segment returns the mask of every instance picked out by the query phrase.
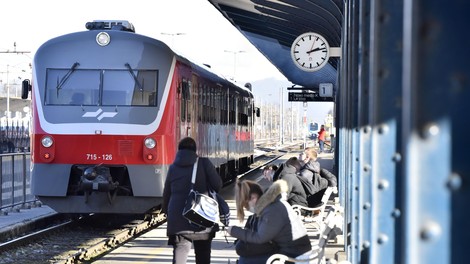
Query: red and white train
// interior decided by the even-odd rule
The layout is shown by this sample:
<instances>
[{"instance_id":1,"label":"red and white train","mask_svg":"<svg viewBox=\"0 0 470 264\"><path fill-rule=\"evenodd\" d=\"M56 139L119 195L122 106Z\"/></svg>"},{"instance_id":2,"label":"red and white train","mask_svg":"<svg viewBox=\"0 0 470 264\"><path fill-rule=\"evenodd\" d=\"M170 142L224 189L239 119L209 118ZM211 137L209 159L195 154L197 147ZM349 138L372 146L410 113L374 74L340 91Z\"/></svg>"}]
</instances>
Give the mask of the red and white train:
<instances>
[{"instance_id":1,"label":"red and white train","mask_svg":"<svg viewBox=\"0 0 470 264\"><path fill-rule=\"evenodd\" d=\"M95 21L86 23L87 31L69 34L49 40L40 47L34 57L32 82L24 81L22 98L26 99L31 90L33 115L31 135L31 154L32 159L31 184L33 194L56 211L66 213L145 213L161 203L163 187L168 168L175 156L178 142L183 137L190 136L197 140L199 156L209 157L216 167L225 183L234 180L236 173L246 172L253 161L253 143L254 101L251 91L213 73L207 67L197 65L176 54L161 41L134 33L133 25L126 21Z\"/></svg>"}]
</instances>

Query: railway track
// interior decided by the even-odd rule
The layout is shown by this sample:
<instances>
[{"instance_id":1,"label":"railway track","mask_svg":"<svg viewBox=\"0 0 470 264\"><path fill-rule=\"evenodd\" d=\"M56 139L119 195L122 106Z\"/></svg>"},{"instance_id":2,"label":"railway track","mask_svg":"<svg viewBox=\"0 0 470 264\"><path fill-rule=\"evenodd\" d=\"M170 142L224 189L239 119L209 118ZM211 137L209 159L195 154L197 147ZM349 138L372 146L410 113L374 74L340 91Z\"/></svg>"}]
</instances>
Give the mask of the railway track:
<instances>
[{"instance_id":1,"label":"railway track","mask_svg":"<svg viewBox=\"0 0 470 264\"><path fill-rule=\"evenodd\" d=\"M133 238L142 234L164 223L167 219L158 211L153 214L147 216L142 220L135 216L127 216L111 217L108 215L92 215L72 220L28 234L18 237L10 241L0 244L0 264L17 263L86 263L112 250Z\"/></svg>"}]
</instances>

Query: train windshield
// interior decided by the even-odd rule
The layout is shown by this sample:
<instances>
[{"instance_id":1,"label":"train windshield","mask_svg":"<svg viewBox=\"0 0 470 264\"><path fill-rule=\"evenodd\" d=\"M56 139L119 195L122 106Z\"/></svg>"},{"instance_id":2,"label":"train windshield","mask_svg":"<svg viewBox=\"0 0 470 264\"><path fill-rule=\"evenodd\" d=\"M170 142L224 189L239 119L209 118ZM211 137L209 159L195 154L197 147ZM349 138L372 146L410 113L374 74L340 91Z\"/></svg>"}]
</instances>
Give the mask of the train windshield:
<instances>
[{"instance_id":1,"label":"train windshield","mask_svg":"<svg viewBox=\"0 0 470 264\"><path fill-rule=\"evenodd\" d=\"M69 69L48 69L47 73L45 95L45 104L48 105L115 106L157 106L157 94L158 74L158 70L139 70L135 69L111 70L106 70L80 69L74 68L73 70Z\"/></svg>"}]
</instances>

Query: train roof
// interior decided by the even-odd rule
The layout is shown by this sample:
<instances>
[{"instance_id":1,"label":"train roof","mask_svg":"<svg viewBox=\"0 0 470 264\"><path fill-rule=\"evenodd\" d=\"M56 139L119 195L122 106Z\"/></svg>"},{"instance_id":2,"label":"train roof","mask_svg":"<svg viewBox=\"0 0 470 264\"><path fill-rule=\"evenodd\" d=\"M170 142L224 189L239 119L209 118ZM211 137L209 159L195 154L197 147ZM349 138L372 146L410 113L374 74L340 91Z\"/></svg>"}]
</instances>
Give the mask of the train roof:
<instances>
[{"instance_id":1,"label":"train roof","mask_svg":"<svg viewBox=\"0 0 470 264\"><path fill-rule=\"evenodd\" d=\"M180 58L185 60L190 64L193 69L195 69L200 72L204 72L207 73L206 77L207 77L212 80L212 81L231 86L234 86L241 90L241 91L246 93L245 96L250 95L253 97L252 91L248 88L240 85L232 80L229 79L222 75L217 73L209 66L205 64L201 65L191 61L188 59L180 55L175 53ZM251 84L247 83L246 85L250 87L251 89Z\"/></svg>"},{"instance_id":2,"label":"train roof","mask_svg":"<svg viewBox=\"0 0 470 264\"><path fill-rule=\"evenodd\" d=\"M217 73L206 64L199 64L190 60L182 55L177 53L173 50L167 44L160 40L152 37L135 33L135 29L133 25L129 22L125 20L95 20L91 22L87 22L85 26L89 31L75 32L61 36L51 39L42 45L40 48L48 43L56 41L58 37L63 37L69 35L97 30L102 31L121 31L126 32L131 34L135 34L141 37L148 38L158 42L172 52L179 60L184 62L199 73L203 73L205 78L207 78L215 83L219 83L223 85L235 88L241 93L245 96L253 97L253 94L251 90L251 84L247 83L245 86L241 86L237 83L225 77L224 75Z\"/></svg>"},{"instance_id":3,"label":"train roof","mask_svg":"<svg viewBox=\"0 0 470 264\"><path fill-rule=\"evenodd\" d=\"M251 89L251 84L247 83L245 86L241 86L235 82L227 78L223 75L217 73L206 64L198 64L179 54L174 51L170 47L160 40L152 38L160 42L171 50L180 60L184 61L199 72L203 72L207 74L206 77L217 83L225 83L225 85L234 86L246 93L245 96L250 95L253 97ZM103 30L122 31L126 31L130 32L135 33L135 29L132 23L126 20L94 20L94 21L86 23L85 27L89 30Z\"/></svg>"}]
</instances>

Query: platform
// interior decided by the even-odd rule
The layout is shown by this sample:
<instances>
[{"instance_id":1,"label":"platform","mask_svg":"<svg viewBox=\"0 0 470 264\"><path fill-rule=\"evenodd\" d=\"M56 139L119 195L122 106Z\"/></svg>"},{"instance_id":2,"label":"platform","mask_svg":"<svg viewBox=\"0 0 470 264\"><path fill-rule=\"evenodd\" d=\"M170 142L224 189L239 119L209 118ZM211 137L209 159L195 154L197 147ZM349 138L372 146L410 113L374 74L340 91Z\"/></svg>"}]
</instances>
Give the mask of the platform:
<instances>
[{"instance_id":1,"label":"platform","mask_svg":"<svg viewBox=\"0 0 470 264\"><path fill-rule=\"evenodd\" d=\"M8 211L8 214L4 215L5 214L0 215L0 243L2 243L14 236L22 233L30 229L30 225L34 225L38 220L45 219L56 214L57 214L54 210L47 206L42 205L42 206L33 207L30 209L21 209L18 211Z\"/></svg>"},{"instance_id":2,"label":"platform","mask_svg":"<svg viewBox=\"0 0 470 264\"><path fill-rule=\"evenodd\" d=\"M131 263L172 263L172 247L167 245L166 224L148 232L118 248L93 263L118 263L122 264ZM18 212L11 211L6 215L0 215L0 238L4 239L15 234L20 233L36 220L43 219L57 213L48 206L41 206L28 209L23 209ZM235 263L238 258L234 248L234 238L229 235L225 236L225 231L218 232L212 244L212 259L211 263ZM233 183L231 187L225 187L221 193L226 199L231 209L231 224L243 226L245 223L239 223L236 217ZM342 234L335 241L327 245L326 250L326 258L335 259L337 252L343 250L344 245ZM319 162L323 168L332 169L333 165L333 154L329 153L324 153L319 155ZM294 151L273 162L279 164L284 162L289 158L293 156L298 156L299 152ZM267 187L269 183L261 175L256 179L263 187ZM310 238L313 241L318 238L313 229L308 228ZM194 263L194 252L192 249L188 258L188 263Z\"/></svg>"},{"instance_id":3,"label":"platform","mask_svg":"<svg viewBox=\"0 0 470 264\"><path fill-rule=\"evenodd\" d=\"M163 264L172 263L172 255L173 247L167 245L166 224L154 229L126 244L120 247L93 263L106 264L117 263L121 264L142 263L161 263ZM234 238L229 235L224 236L226 232L222 231L217 233L212 243L211 264L224 263L235 263L238 258L234 246ZM234 188L225 188L221 193L226 199L231 209L231 217L230 221L231 225L235 225L244 226L244 223L240 223L236 218L236 214L234 196ZM343 250L344 244L343 236L339 235L336 240L330 242L327 246L325 252L326 258L335 259L338 252ZM333 165L333 153L324 153L319 155L319 162L323 168L332 169ZM313 227L306 225L309 236L312 242L319 238ZM279 164L285 161L292 156L298 156L299 152L291 152L273 163ZM188 264L195 263L195 259L194 250L192 249L188 257ZM257 180L263 187L267 187L268 182L261 176L255 180Z\"/></svg>"}]
</instances>

